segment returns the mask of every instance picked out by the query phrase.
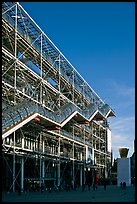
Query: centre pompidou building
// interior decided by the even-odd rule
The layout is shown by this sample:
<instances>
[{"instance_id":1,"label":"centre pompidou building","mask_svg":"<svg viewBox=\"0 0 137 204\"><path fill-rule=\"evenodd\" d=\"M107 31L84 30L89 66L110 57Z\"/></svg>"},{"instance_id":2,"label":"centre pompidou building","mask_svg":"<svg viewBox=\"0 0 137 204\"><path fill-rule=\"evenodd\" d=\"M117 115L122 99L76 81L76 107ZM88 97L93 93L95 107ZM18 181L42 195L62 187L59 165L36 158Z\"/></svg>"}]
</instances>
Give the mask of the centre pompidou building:
<instances>
[{"instance_id":1,"label":"centre pompidou building","mask_svg":"<svg viewBox=\"0 0 137 204\"><path fill-rule=\"evenodd\" d=\"M32 185L40 185L56 187L65 183L71 183L74 188L74 185L82 186L85 182L85 172L87 168L94 180L94 173L97 172L102 176L107 176L111 165L111 131L107 119L111 116L116 116L111 107L103 101L77 71L61 52L34 21L18 2L3 2L2 5L2 186L3 190L14 191L20 186L23 192L27 181Z\"/></svg>"}]
</instances>

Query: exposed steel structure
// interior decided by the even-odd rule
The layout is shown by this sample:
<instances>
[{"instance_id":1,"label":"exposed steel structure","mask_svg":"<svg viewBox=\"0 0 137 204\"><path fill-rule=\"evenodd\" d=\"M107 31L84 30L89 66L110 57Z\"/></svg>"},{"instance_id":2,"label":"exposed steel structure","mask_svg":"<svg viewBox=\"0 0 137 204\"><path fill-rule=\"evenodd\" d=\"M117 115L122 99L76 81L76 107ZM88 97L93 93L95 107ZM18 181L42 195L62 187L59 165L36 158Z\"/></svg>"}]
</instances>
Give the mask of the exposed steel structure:
<instances>
[{"instance_id":1,"label":"exposed steel structure","mask_svg":"<svg viewBox=\"0 0 137 204\"><path fill-rule=\"evenodd\" d=\"M101 99L83 78L66 58L41 29L28 14L18 2L3 2L2 5L2 152L3 168L3 188L9 190L15 191L20 185L23 192L25 180L39 182L39 185L50 183L54 187L58 186L69 179L72 182L73 188L75 183L81 185L85 182L84 178L85 167L92 171L96 169L102 175L106 175L110 166L111 154L107 148L107 135L109 127L107 122L107 118L116 115L109 105L104 103Z\"/></svg>"}]
</instances>

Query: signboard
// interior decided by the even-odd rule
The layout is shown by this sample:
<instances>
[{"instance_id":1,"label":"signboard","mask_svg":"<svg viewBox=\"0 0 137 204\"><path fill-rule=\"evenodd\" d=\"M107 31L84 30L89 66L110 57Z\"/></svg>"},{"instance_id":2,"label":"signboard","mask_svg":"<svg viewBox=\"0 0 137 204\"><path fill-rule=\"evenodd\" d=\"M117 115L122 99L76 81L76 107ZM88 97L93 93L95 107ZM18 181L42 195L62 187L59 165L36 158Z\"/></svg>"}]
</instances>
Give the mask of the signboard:
<instances>
[{"instance_id":1,"label":"signboard","mask_svg":"<svg viewBox=\"0 0 137 204\"><path fill-rule=\"evenodd\" d=\"M88 163L94 164L94 148L93 148L86 146L86 164L90 164Z\"/></svg>"}]
</instances>

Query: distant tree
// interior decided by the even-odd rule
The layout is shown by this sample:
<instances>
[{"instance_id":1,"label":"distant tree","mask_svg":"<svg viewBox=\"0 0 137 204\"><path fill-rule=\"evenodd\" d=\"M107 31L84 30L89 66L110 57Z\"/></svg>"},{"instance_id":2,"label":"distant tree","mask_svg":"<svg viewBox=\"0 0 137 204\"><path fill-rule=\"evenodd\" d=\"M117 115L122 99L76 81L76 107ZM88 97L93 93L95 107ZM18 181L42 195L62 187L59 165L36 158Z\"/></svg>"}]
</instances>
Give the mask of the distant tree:
<instances>
[{"instance_id":1,"label":"distant tree","mask_svg":"<svg viewBox=\"0 0 137 204\"><path fill-rule=\"evenodd\" d=\"M111 172L116 173L117 171L117 160L115 158L114 161L113 165L111 169Z\"/></svg>"}]
</instances>

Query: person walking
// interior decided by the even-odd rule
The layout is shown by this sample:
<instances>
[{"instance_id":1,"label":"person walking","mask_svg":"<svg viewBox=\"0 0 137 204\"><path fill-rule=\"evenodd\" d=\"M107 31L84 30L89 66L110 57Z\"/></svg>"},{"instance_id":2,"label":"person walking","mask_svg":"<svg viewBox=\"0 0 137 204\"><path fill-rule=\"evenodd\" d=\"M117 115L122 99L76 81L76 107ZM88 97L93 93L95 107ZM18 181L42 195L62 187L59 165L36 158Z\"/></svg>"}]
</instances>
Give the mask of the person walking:
<instances>
[{"instance_id":1,"label":"person walking","mask_svg":"<svg viewBox=\"0 0 137 204\"><path fill-rule=\"evenodd\" d=\"M123 189L126 189L126 182L123 182Z\"/></svg>"},{"instance_id":2,"label":"person walking","mask_svg":"<svg viewBox=\"0 0 137 204\"><path fill-rule=\"evenodd\" d=\"M41 187L41 192L43 195L44 189L44 184L42 182Z\"/></svg>"},{"instance_id":3,"label":"person walking","mask_svg":"<svg viewBox=\"0 0 137 204\"><path fill-rule=\"evenodd\" d=\"M88 183L88 172L86 167L85 176L85 182L82 187L82 192L85 190L86 186Z\"/></svg>"},{"instance_id":4,"label":"person walking","mask_svg":"<svg viewBox=\"0 0 137 204\"><path fill-rule=\"evenodd\" d=\"M95 192L96 188L96 185L94 181L93 185L93 189Z\"/></svg>"},{"instance_id":5,"label":"person walking","mask_svg":"<svg viewBox=\"0 0 137 204\"><path fill-rule=\"evenodd\" d=\"M120 184L122 190L123 186L123 183L122 182Z\"/></svg>"},{"instance_id":6,"label":"person walking","mask_svg":"<svg viewBox=\"0 0 137 204\"><path fill-rule=\"evenodd\" d=\"M106 180L104 178L104 190L106 190Z\"/></svg>"},{"instance_id":7,"label":"person walking","mask_svg":"<svg viewBox=\"0 0 137 204\"><path fill-rule=\"evenodd\" d=\"M82 187L82 193L85 189L85 184L83 184Z\"/></svg>"}]
</instances>

